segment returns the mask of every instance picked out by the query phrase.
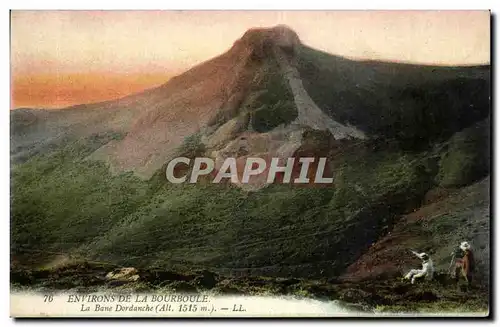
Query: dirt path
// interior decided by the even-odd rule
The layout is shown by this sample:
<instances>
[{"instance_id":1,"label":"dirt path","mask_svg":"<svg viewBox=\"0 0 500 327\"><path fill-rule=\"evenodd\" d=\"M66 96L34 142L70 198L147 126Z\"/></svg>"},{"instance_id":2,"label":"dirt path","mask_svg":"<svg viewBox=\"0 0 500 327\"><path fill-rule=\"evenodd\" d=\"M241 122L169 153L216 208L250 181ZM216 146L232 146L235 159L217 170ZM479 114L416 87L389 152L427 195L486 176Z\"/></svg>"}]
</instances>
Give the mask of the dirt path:
<instances>
[{"instance_id":1,"label":"dirt path","mask_svg":"<svg viewBox=\"0 0 500 327\"><path fill-rule=\"evenodd\" d=\"M344 125L334 120L328 116L316 105L307 92L304 87L301 79L300 74L296 68L289 64L289 63L281 49L275 48L275 55L284 74L287 79L293 94L295 103L298 110L298 117L294 123L306 125L319 130L329 130L336 139L351 138L365 139L366 137L362 131L353 127Z\"/></svg>"}]
</instances>

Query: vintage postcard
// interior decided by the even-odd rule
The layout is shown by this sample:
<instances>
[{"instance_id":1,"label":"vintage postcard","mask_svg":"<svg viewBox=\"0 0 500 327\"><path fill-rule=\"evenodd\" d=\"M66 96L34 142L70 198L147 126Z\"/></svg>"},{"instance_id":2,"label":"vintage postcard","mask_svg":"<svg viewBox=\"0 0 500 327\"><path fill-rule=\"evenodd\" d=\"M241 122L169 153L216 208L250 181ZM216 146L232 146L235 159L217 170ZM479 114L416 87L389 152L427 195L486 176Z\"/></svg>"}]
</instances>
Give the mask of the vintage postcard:
<instances>
[{"instance_id":1,"label":"vintage postcard","mask_svg":"<svg viewBox=\"0 0 500 327\"><path fill-rule=\"evenodd\" d=\"M33 11L15 10L11 11L10 206L10 311L12 317L361 317L490 316L490 306L490 150L491 124L490 11Z\"/></svg>"}]
</instances>

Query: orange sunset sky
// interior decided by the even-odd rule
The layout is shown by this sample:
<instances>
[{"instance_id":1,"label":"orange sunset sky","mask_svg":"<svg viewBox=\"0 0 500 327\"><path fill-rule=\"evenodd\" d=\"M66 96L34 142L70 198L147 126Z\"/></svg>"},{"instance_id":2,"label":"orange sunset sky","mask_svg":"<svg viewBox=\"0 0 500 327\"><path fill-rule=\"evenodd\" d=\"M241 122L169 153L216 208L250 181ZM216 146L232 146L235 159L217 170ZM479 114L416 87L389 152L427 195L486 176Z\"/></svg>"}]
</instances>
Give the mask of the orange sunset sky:
<instances>
[{"instance_id":1,"label":"orange sunset sky","mask_svg":"<svg viewBox=\"0 0 500 327\"><path fill-rule=\"evenodd\" d=\"M23 107L57 108L75 104L113 99L161 84L194 65L224 52L249 28L286 24L297 32L304 44L335 54L356 59L370 59L440 65L465 65L490 64L490 11L280 11L53 11L11 11L11 72L12 108Z\"/></svg>"}]
</instances>

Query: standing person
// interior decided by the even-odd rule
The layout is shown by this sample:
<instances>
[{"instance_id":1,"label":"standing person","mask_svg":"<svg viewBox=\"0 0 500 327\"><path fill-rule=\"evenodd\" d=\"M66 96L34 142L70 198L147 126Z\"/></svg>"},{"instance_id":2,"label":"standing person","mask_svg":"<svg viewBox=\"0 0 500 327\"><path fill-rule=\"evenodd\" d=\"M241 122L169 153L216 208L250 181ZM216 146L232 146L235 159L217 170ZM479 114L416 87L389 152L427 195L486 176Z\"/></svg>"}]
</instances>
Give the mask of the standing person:
<instances>
[{"instance_id":1,"label":"standing person","mask_svg":"<svg viewBox=\"0 0 500 327\"><path fill-rule=\"evenodd\" d=\"M413 269L406 275L405 275L404 279L411 279L411 284L414 284L415 280L423 277L426 279L432 279L434 274L434 267L432 259L431 259L427 253L418 253L414 251L411 251L412 253L422 260L422 269L418 270L419 269Z\"/></svg>"},{"instance_id":2,"label":"standing person","mask_svg":"<svg viewBox=\"0 0 500 327\"><path fill-rule=\"evenodd\" d=\"M460 245L458 251L454 253L456 259L455 264L455 279L458 283L461 275L465 279L468 285L470 285L472 281L474 269L475 269L475 261L473 253L471 247L469 243L463 240Z\"/></svg>"}]
</instances>

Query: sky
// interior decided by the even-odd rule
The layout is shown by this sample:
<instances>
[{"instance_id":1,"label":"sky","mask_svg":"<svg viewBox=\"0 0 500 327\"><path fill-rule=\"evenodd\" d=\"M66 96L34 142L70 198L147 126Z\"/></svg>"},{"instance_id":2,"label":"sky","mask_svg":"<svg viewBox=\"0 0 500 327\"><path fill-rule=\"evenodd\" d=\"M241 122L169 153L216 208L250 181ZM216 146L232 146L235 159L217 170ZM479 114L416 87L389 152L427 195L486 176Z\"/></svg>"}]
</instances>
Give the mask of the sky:
<instances>
[{"instance_id":1,"label":"sky","mask_svg":"<svg viewBox=\"0 0 500 327\"><path fill-rule=\"evenodd\" d=\"M11 108L23 106L53 108L116 98L161 84L197 64L225 52L250 27L268 27L285 23L297 32L302 42L320 50L354 59L366 59L440 65L465 65L490 64L490 13L486 11L11 11Z\"/></svg>"}]
</instances>

